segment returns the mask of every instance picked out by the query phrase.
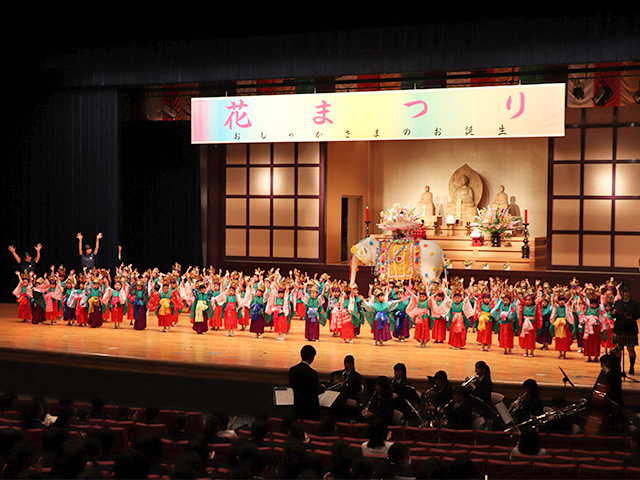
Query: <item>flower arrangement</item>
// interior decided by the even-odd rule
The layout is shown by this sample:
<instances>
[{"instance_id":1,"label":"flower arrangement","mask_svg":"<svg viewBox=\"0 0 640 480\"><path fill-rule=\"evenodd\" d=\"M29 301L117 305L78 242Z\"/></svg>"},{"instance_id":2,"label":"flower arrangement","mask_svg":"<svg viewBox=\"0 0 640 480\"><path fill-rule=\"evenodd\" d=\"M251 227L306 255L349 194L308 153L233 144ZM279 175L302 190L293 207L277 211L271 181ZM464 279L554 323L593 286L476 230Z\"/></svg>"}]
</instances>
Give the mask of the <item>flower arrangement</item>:
<instances>
[{"instance_id":1,"label":"flower arrangement","mask_svg":"<svg viewBox=\"0 0 640 480\"><path fill-rule=\"evenodd\" d=\"M501 235L506 238L510 238L511 232L520 221L520 217L514 217L509 212L509 207L503 210L498 208L497 209L486 207L478 210L476 217L478 219L477 228L484 234L491 235Z\"/></svg>"},{"instance_id":2,"label":"flower arrangement","mask_svg":"<svg viewBox=\"0 0 640 480\"><path fill-rule=\"evenodd\" d=\"M444 263L444 268L449 269L452 267L452 261L450 259L446 259Z\"/></svg>"},{"instance_id":3,"label":"flower arrangement","mask_svg":"<svg viewBox=\"0 0 640 480\"><path fill-rule=\"evenodd\" d=\"M410 205L402 206L396 203L392 205L392 207L380 212L381 219L377 226L384 231L390 232L395 235L399 236L417 229L422 226L417 214L415 213L415 209L411 209Z\"/></svg>"},{"instance_id":4,"label":"flower arrangement","mask_svg":"<svg viewBox=\"0 0 640 480\"><path fill-rule=\"evenodd\" d=\"M504 262L503 268L504 266L504 270L509 270L511 269L511 265L510 262L506 262L505 264Z\"/></svg>"},{"instance_id":5,"label":"flower arrangement","mask_svg":"<svg viewBox=\"0 0 640 480\"><path fill-rule=\"evenodd\" d=\"M473 263L473 261L471 260L464 260L463 263L464 267L470 267Z\"/></svg>"},{"instance_id":6,"label":"flower arrangement","mask_svg":"<svg viewBox=\"0 0 640 480\"><path fill-rule=\"evenodd\" d=\"M482 265L483 269L488 270L489 268L489 264L485 262L483 262Z\"/></svg>"}]
</instances>

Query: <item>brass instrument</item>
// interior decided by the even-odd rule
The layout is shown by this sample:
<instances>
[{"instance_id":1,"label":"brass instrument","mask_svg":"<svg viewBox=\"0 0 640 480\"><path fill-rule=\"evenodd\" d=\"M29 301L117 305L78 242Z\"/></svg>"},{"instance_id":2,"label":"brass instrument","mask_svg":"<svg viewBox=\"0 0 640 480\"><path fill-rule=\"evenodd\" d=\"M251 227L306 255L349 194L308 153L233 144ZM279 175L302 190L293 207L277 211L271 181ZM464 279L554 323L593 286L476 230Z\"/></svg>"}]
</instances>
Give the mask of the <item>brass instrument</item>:
<instances>
[{"instance_id":1,"label":"brass instrument","mask_svg":"<svg viewBox=\"0 0 640 480\"><path fill-rule=\"evenodd\" d=\"M462 387L466 387L480 377L477 376L479 375L473 375L463 382L460 386Z\"/></svg>"},{"instance_id":2,"label":"brass instrument","mask_svg":"<svg viewBox=\"0 0 640 480\"><path fill-rule=\"evenodd\" d=\"M582 399L580 402L572 404L557 410L553 410L544 414L530 419L517 425L511 426L504 430L507 432L517 430L524 425L531 424L537 427L545 424L553 420L578 413L586 409L588 405L586 399Z\"/></svg>"},{"instance_id":3,"label":"brass instrument","mask_svg":"<svg viewBox=\"0 0 640 480\"><path fill-rule=\"evenodd\" d=\"M522 404L526 399L528 396L528 392L525 392L525 393L516 399L510 406L508 410L509 414L513 415L516 412L521 408L522 408Z\"/></svg>"}]
</instances>

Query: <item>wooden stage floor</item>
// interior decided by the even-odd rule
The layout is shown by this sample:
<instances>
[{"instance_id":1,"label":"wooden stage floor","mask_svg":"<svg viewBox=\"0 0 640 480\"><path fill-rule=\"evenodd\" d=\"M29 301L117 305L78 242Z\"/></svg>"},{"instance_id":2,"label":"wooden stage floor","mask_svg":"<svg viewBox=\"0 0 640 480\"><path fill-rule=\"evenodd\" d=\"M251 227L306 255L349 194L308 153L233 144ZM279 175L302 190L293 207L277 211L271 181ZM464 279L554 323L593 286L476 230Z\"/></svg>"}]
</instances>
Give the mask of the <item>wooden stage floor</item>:
<instances>
[{"instance_id":1,"label":"wooden stage floor","mask_svg":"<svg viewBox=\"0 0 640 480\"><path fill-rule=\"evenodd\" d=\"M167 333L160 332L155 315L148 317L148 329L136 332L126 321L120 329L114 329L109 321L100 328L70 327L60 321L58 325L22 323L16 319L17 309L16 304L0 304L0 358L7 360L84 368L172 375L197 378L225 379L276 385L288 384L288 368L298 362L301 347L307 343L303 337L304 322L293 320L291 332L284 341L277 341L275 334L266 333L263 339L256 339L247 331L238 331L235 337L226 337L226 331L210 331L204 335L194 334L186 314L181 315L179 325ZM444 369L454 385L474 373L474 364L483 359L491 368L495 391L514 398L520 395L522 382L530 377L537 381L545 398L561 394L570 400L587 397L599 373L599 363L587 363L582 355L572 351L567 360L559 360L555 351L536 350L535 358L524 358L517 347L512 355L504 355L495 344L491 352L481 352L475 341L475 334L469 334L467 348L454 351L445 344L429 343L428 348L419 348L416 341L399 342L394 339L381 346L373 347L369 327L363 328L363 334L351 344L343 344L339 338L332 337L324 326L319 342L312 342L318 353L313 366L320 374L321 380L329 380L330 372L342 368L344 355L354 354L357 370L366 377L372 378L381 375L393 376L393 365L399 362L406 363L409 379L420 389L428 388L427 376ZM640 383L628 381L623 383L624 398L629 406L640 406ZM576 386L564 388L559 366L563 368Z\"/></svg>"}]
</instances>

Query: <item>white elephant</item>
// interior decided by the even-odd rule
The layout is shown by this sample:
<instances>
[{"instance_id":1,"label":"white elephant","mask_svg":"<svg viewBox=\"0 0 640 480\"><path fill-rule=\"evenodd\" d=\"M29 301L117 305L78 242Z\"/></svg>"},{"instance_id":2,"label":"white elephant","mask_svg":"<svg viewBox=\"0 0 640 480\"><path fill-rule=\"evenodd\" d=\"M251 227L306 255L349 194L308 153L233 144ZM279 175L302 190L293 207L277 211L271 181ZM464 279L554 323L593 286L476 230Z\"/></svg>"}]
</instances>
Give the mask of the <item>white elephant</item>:
<instances>
[{"instance_id":1,"label":"white elephant","mask_svg":"<svg viewBox=\"0 0 640 480\"><path fill-rule=\"evenodd\" d=\"M415 242L415 262L411 262L419 270L417 273L427 281L433 280L439 278L443 271L444 265L444 253L438 243L434 240L420 239ZM374 237L367 237L359 242L351 248L352 256L350 282L355 283L358 265L375 266L375 274L379 274L381 269L381 264L382 248L386 242L391 242L391 239L381 239L380 241Z\"/></svg>"}]
</instances>

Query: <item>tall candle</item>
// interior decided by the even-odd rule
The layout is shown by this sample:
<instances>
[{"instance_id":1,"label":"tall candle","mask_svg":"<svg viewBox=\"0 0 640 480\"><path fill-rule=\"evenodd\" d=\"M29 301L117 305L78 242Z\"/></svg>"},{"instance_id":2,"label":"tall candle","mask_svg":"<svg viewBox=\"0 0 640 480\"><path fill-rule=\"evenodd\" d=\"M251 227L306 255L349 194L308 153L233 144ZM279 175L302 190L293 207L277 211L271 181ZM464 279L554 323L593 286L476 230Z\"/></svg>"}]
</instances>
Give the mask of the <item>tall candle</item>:
<instances>
[{"instance_id":1,"label":"tall candle","mask_svg":"<svg viewBox=\"0 0 640 480\"><path fill-rule=\"evenodd\" d=\"M366 222L369 222L370 221L369 212L369 207L367 204L366 209Z\"/></svg>"},{"instance_id":2,"label":"tall candle","mask_svg":"<svg viewBox=\"0 0 640 480\"><path fill-rule=\"evenodd\" d=\"M528 223L528 210L529 209L525 208L524 213L524 223Z\"/></svg>"}]
</instances>

